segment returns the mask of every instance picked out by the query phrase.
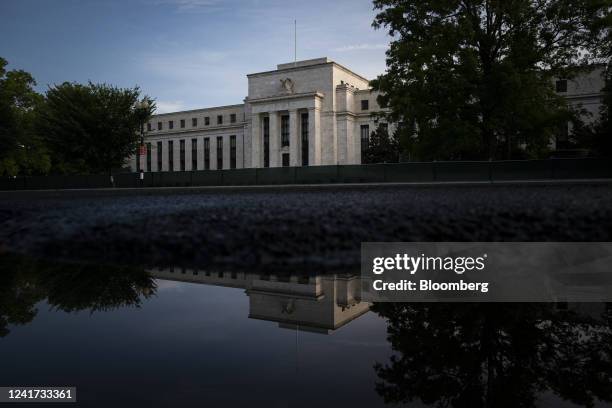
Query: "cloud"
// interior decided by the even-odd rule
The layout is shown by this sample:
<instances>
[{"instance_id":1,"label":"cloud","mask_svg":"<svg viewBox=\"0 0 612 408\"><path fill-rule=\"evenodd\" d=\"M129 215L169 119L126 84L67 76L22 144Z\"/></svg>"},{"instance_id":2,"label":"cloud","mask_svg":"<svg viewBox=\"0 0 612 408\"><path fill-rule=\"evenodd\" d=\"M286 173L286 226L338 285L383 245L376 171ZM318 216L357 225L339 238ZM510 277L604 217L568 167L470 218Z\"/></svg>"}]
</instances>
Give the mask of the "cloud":
<instances>
[{"instance_id":1,"label":"cloud","mask_svg":"<svg viewBox=\"0 0 612 408\"><path fill-rule=\"evenodd\" d=\"M212 106L241 103L247 92L246 72L241 64L235 62L241 60L231 52L200 48L182 47L162 51L141 53L134 61L144 67L145 75L151 82L155 89L155 94L159 99L157 103L158 108L157 113L169 112L194 109ZM152 93L147 88L142 86L148 93Z\"/></svg>"},{"instance_id":2,"label":"cloud","mask_svg":"<svg viewBox=\"0 0 612 408\"><path fill-rule=\"evenodd\" d=\"M173 76L180 76L197 74L208 68L220 65L225 61L228 56L228 52L215 51L203 49L192 49L184 48L166 52L143 54L143 61L148 68L158 73Z\"/></svg>"},{"instance_id":3,"label":"cloud","mask_svg":"<svg viewBox=\"0 0 612 408\"><path fill-rule=\"evenodd\" d=\"M176 7L176 11L180 13L185 12L206 12L215 11L222 8L218 0L157 0L153 2L156 4L171 5Z\"/></svg>"},{"instance_id":4,"label":"cloud","mask_svg":"<svg viewBox=\"0 0 612 408\"><path fill-rule=\"evenodd\" d=\"M167 101L158 100L156 103L156 114L159 114L179 111L186 110L185 102L181 101Z\"/></svg>"},{"instance_id":5,"label":"cloud","mask_svg":"<svg viewBox=\"0 0 612 408\"><path fill-rule=\"evenodd\" d=\"M366 50L374 50L387 49L388 44L376 44L362 43L364 44L348 45L332 49L333 51L338 52L346 52Z\"/></svg>"}]
</instances>

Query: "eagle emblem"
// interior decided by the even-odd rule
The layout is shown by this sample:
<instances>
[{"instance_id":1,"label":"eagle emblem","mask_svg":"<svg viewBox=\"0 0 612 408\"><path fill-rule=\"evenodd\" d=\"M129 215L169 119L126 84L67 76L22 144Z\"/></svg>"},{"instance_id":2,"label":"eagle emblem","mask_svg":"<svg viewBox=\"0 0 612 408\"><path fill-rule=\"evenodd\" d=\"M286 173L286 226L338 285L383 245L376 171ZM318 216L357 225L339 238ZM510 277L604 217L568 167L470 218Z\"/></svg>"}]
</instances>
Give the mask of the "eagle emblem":
<instances>
[{"instance_id":1,"label":"eagle emblem","mask_svg":"<svg viewBox=\"0 0 612 408\"><path fill-rule=\"evenodd\" d=\"M289 78L285 78L287 79L282 79L280 80L282 89L287 93L293 93L294 91L294 85L293 81Z\"/></svg>"}]
</instances>

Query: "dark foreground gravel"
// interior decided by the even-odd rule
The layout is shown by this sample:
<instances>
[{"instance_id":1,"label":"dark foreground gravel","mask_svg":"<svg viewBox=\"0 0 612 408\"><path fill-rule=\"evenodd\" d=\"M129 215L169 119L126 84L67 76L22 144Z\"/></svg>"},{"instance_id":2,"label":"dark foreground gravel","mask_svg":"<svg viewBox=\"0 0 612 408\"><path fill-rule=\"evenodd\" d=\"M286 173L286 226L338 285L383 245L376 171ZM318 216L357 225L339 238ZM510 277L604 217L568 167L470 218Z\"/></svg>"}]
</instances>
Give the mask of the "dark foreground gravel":
<instances>
[{"instance_id":1,"label":"dark foreground gravel","mask_svg":"<svg viewBox=\"0 0 612 408\"><path fill-rule=\"evenodd\" d=\"M220 189L83 191L0 193L0 246L2 250L49 258L153 266L181 265L190 267L240 269L302 269L314 272L352 268L359 262L360 243L366 241L612 241L612 184L590 185L567 184L557 185L385 186L349 186L236 189Z\"/></svg>"}]
</instances>

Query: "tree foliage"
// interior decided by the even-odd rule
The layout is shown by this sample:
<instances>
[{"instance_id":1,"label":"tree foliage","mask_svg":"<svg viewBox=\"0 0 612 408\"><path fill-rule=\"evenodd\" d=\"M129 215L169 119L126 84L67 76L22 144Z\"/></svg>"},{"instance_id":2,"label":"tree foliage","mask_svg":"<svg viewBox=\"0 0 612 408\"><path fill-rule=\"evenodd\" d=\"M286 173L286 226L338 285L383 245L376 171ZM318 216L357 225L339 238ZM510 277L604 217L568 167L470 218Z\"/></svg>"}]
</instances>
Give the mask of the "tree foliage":
<instances>
[{"instance_id":1,"label":"tree foliage","mask_svg":"<svg viewBox=\"0 0 612 408\"><path fill-rule=\"evenodd\" d=\"M405 404L418 399L428 405L442 407L535 407L542 393L549 392L580 406L593 406L598 402L612 402L612 316L608 310L600 316L587 315L576 311L556 311L554 305L541 303L505 304L482 303L444 304L379 303L372 308L388 321L387 332L394 354L386 364L377 364L375 368L379 379L375 387L386 403Z\"/></svg>"},{"instance_id":2,"label":"tree foliage","mask_svg":"<svg viewBox=\"0 0 612 408\"><path fill-rule=\"evenodd\" d=\"M600 119L596 126L596 137L594 143L594 149L607 157L612 157L612 63L610 63L607 68L605 75L606 84L604 90L604 96L602 105L600 111Z\"/></svg>"},{"instance_id":3,"label":"tree foliage","mask_svg":"<svg viewBox=\"0 0 612 408\"><path fill-rule=\"evenodd\" d=\"M134 267L93 264L64 263L53 261L47 262L13 254L3 253L0 256L0 338L9 335L9 325L24 325L32 321L37 313L36 304L44 300L55 309L67 312L86 310L93 312L105 311L127 307L139 307L143 301L156 293L156 284L152 276L142 269Z\"/></svg>"},{"instance_id":4,"label":"tree foliage","mask_svg":"<svg viewBox=\"0 0 612 408\"><path fill-rule=\"evenodd\" d=\"M108 85L90 83L86 85L67 82L49 89L39 115L38 130L43 137L52 154L54 170L58 172L79 173L96 173L109 172L124 165L125 159L134 153L138 144L141 126L151 115L155 108L152 101L148 108L136 107L140 94L139 88L123 89Z\"/></svg>"},{"instance_id":5,"label":"tree foliage","mask_svg":"<svg viewBox=\"0 0 612 408\"><path fill-rule=\"evenodd\" d=\"M389 120L413 125L399 127L401 147L421 159L485 159L514 157L518 155L539 156L546 154L548 142L561 124L571 119L572 113L553 89L553 78L569 78L590 63L610 57L610 0L374 0L374 7L379 10L373 25L377 28L386 28L393 39L387 52L387 71L373 82L373 88L381 92L378 100L381 107L390 109Z\"/></svg>"},{"instance_id":6,"label":"tree foliage","mask_svg":"<svg viewBox=\"0 0 612 408\"><path fill-rule=\"evenodd\" d=\"M602 104L599 113L599 119L591 124L586 124L582 122L575 123L577 131L573 141L577 147L583 147L598 155L606 157L612 157L612 63L607 66L604 73L605 85L603 92Z\"/></svg>"},{"instance_id":7,"label":"tree foliage","mask_svg":"<svg viewBox=\"0 0 612 408\"><path fill-rule=\"evenodd\" d=\"M33 174L46 173L49 169L50 163L49 158L42 142L34 130L34 126L36 111L42 100L42 96L33 89L36 83L33 77L28 73L22 70L6 70L7 61L0 57L0 175Z\"/></svg>"},{"instance_id":8,"label":"tree foliage","mask_svg":"<svg viewBox=\"0 0 612 408\"><path fill-rule=\"evenodd\" d=\"M381 123L374 132L372 132L369 138L368 146L365 152L364 163L393 163L399 161L399 144L396 138L389 134L387 126Z\"/></svg>"}]
</instances>

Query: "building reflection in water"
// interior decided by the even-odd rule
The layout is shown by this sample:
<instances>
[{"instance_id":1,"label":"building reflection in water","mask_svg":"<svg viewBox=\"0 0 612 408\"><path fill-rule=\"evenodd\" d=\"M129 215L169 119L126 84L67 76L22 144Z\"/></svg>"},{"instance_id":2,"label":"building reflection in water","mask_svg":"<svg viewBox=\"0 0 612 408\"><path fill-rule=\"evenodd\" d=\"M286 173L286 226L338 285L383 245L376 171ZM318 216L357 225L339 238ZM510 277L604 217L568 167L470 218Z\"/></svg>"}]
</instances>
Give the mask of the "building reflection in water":
<instances>
[{"instance_id":1,"label":"building reflection in water","mask_svg":"<svg viewBox=\"0 0 612 408\"><path fill-rule=\"evenodd\" d=\"M82 310L111 311L144 305L156 292L158 280L195 283L243 289L248 298L250 318L276 322L279 327L318 333L330 333L371 311L385 320L390 356L371 361L368 370L374 370L376 380L366 386L374 387L384 402L393 405L420 403L432 406L475 407L557 406L569 402L581 406L604 406L612 401L612 309L609 304L597 303L566 304L534 303L378 303L372 305L362 300L360 276L352 274L299 275L263 274L241 272L217 272L180 268L150 269L36 262L24 257L0 256L0 338L8 335L13 326L29 324L37 314L37 304L43 300L56 311L69 312ZM246 332L245 339L250 345L265 340ZM361 340L366 342L382 333L367 332ZM171 312L159 318L175 319ZM98 320L102 328L109 321ZM148 313L158 313L154 307ZM354 363L361 358L356 353Z\"/></svg>"},{"instance_id":2,"label":"building reflection in water","mask_svg":"<svg viewBox=\"0 0 612 408\"><path fill-rule=\"evenodd\" d=\"M387 335L393 354L388 361L374 363L377 380L374 388L386 404L409 404L456 407L502 407L555 405L571 403L581 406L599 406L607 404L612 398L612 350L611 309L606 303L498 303L378 303L373 305L362 300L360 275L336 274L302 276L225 272L210 272L176 268L149 270L154 278L244 289L249 301L249 317L276 322L283 328L328 333L350 322L371 310L387 321Z\"/></svg>"},{"instance_id":3,"label":"building reflection in water","mask_svg":"<svg viewBox=\"0 0 612 408\"><path fill-rule=\"evenodd\" d=\"M359 275L351 274L303 275L289 275L261 274L242 272L215 272L175 267L149 269L148 272L154 277L159 279L245 289L245 292L249 299L249 318L277 322L280 328L296 329L326 334L343 326L367 312L370 308L370 303L361 301L361 283Z\"/></svg>"}]
</instances>

